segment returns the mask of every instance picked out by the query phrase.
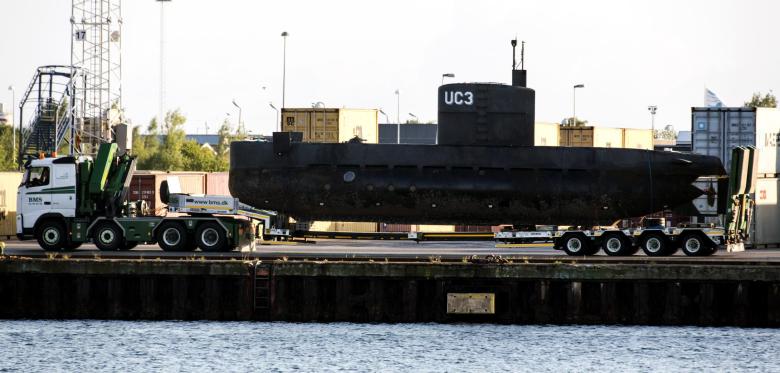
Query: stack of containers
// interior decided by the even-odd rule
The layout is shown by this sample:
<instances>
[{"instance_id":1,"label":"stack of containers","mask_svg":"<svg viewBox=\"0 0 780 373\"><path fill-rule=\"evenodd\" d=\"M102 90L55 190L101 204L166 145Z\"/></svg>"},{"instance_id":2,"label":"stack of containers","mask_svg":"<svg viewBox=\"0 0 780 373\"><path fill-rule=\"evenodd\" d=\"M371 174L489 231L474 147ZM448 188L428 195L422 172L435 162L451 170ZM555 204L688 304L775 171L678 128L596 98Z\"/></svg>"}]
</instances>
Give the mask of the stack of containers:
<instances>
[{"instance_id":1,"label":"stack of containers","mask_svg":"<svg viewBox=\"0 0 780 373\"><path fill-rule=\"evenodd\" d=\"M754 245L763 246L780 246L780 232L777 228L780 223L780 210L777 204L779 158L777 145L780 134L780 110L773 108L756 108L734 107L718 108L692 107L692 148L694 153L716 156L722 160L728 172L730 166L732 149L739 146L754 146L758 151L758 162L756 194L753 198L756 202L754 224L754 230L751 235ZM717 199L705 195L694 200L694 204L706 222L722 223L717 216ZM717 183L714 179L700 178L696 183L699 188L720 193L717 189Z\"/></svg>"}]
</instances>

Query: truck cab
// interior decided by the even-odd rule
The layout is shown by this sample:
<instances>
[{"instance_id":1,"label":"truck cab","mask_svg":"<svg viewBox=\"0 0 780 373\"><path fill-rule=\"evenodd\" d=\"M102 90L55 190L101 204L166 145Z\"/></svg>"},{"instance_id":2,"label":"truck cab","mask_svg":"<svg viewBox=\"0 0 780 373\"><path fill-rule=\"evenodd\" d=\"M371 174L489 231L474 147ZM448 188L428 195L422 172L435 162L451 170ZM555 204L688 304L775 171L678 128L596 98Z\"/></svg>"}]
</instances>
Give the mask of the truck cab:
<instances>
[{"instance_id":1,"label":"truck cab","mask_svg":"<svg viewBox=\"0 0 780 373\"><path fill-rule=\"evenodd\" d=\"M17 236L22 239L39 233L47 245L64 244L66 233L64 221L76 216L77 202L77 188L76 159L72 157L62 157L58 158L45 158L32 160L26 165L22 183L18 186L17 200L18 212L16 218L16 228Z\"/></svg>"}]
</instances>

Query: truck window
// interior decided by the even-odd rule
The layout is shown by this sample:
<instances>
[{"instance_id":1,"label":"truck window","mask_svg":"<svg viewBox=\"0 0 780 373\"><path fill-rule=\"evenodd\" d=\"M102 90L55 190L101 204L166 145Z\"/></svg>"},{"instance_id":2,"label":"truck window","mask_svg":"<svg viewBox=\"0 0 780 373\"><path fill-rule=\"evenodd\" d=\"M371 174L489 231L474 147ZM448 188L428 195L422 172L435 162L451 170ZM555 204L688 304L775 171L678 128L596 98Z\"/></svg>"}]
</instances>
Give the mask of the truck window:
<instances>
[{"instance_id":1,"label":"truck window","mask_svg":"<svg viewBox=\"0 0 780 373\"><path fill-rule=\"evenodd\" d=\"M27 176L25 182L28 186L32 186L32 187L48 185L49 183L49 167L32 167L28 169Z\"/></svg>"}]
</instances>

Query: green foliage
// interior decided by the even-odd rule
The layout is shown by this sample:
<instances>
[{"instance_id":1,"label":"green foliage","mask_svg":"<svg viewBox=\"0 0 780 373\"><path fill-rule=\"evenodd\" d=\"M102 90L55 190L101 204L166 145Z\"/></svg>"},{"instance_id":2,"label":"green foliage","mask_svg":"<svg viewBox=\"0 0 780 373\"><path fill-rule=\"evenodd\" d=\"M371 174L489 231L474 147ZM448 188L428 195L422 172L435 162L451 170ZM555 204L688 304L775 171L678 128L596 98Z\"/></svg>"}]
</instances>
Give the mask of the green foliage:
<instances>
[{"instance_id":1,"label":"green foliage","mask_svg":"<svg viewBox=\"0 0 780 373\"><path fill-rule=\"evenodd\" d=\"M577 118L576 123L575 125L574 120L572 117L566 117L568 118L564 118L561 124L564 126L587 126L588 122L587 120L583 120L579 118Z\"/></svg>"},{"instance_id":2,"label":"green foliage","mask_svg":"<svg viewBox=\"0 0 780 373\"><path fill-rule=\"evenodd\" d=\"M774 94L771 91L762 96L760 92L757 92L753 94L750 100L744 103L744 107L750 107L757 108L755 107L776 108L777 106L777 100Z\"/></svg>"},{"instance_id":3,"label":"green foliage","mask_svg":"<svg viewBox=\"0 0 780 373\"><path fill-rule=\"evenodd\" d=\"M162 126L158 125L156 118L151 120L145 134L141 134L140 127L136 126L132 129L133 146L132 153L137 156L137 168L145 170L186 171L227 171L228 167L227 152L230 142L234 136L227 136L223 145L221 132L217 152L199 145L194 140L187 140L183 128L186 118L178 109L167 113ZM229 135L230 127L227 123L227 134Z\"/></svg>"},{"instance_id":4,"label":"green foliage","mask_svg":"<svg viewBox=\"0 0 780 373\"><path fill-rule=\"evenodd\" d=\"M675 140L677 137L677 132L672 125L667 125L661 130L655 130L654 133L654 139Z\"/></svg>"},{"instance_id":5,"label":"green foliage","mask_svg":"<svg viewBox=\"0 0 780 373\"><path fill-rule=\"evenodd\" d=\"M14 129L9 125L2 125L0 128L0 171L13 171L17 170L17 165L13 162L12 141L13 133ZM19 138L19 134L17 130L17 141Z\"/></svg>"}]
</instances>

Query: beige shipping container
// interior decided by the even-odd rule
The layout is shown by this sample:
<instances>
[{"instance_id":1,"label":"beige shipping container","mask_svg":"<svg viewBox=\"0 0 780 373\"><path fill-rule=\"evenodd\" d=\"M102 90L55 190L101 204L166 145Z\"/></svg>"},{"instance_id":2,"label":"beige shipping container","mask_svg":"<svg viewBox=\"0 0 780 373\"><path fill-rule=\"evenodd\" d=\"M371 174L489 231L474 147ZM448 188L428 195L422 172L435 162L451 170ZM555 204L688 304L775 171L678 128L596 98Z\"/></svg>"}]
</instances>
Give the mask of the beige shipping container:
<instances>
[{"instance_id":1,"label":"beige shipping container","mask_svg":"<svg viewBox=\"0 0 780 373\"><path fill-rule=\"evenodd\" d=\"M283 132L303 132L303 142L337 143L346 142L357 136L369 143L378 143L378 109L358 109L310 108L282 108L282 114Z\"/></svg>"},{"instance_id":2,"label":"beige shipping container","mask_svg":"<svg viewBox=\"0 0 780 373\"><path fill-rule=\"evenodd\" d=\"M593 147L610 148L623 148L623 128L601 127L593 127Z\"/></svg>"},{"instance_id":3,"label":"beige shipping container","mask_svg":"<svg viewBox=\"0 0 780 373\"><path fill-rule=\"evenodd\" d=\"M411 225L412 232L435 233L446 233L455 232L455 225Z\"/></svg>"},{"instance_id":4,"label":"beige shipping container","mask_svg":"<svg viewBox=\"0 0 780 373\"><path fill-rule=\"evenodd\" d=\"M0 236L10 237L16 235L16 225L17 191L22 179L23 173L15 172L0 172Z\"/></svg>"},{"instance_id":5,"label":"beige shipping container","mask_svg":"<svg viewBox=\"0 0 780 373\"><path fill-rule=\"evenodd\" d=\"M535 123L534 134L534 146L559 146L560 142L559 136L560 132L560 125L555 123L547 123L539 122Z\"/></svg>"},{"instance_id":6,"label":"beige shipping container","mask_svg":"<svg viewBox=\"0 0 780 373\"><path fill-rule=\"evenodd\" d=\"M323 232L360 232L364 233L371 232L378 232L378 223L370 222L345 222L323 221L313 221L308 230Z\"/></svg>"},{"instance_id":7,"label":"beige shipping container","mask_svg":"<svg viewBox=\"0 0 780 373\"><path fill-rule=\"evenodd\" d=\"M623 144L625 148L652 150L654 149L653 133L651 129L642 129L625 128L623 131Z\"/></svg>"}]
</instances>

